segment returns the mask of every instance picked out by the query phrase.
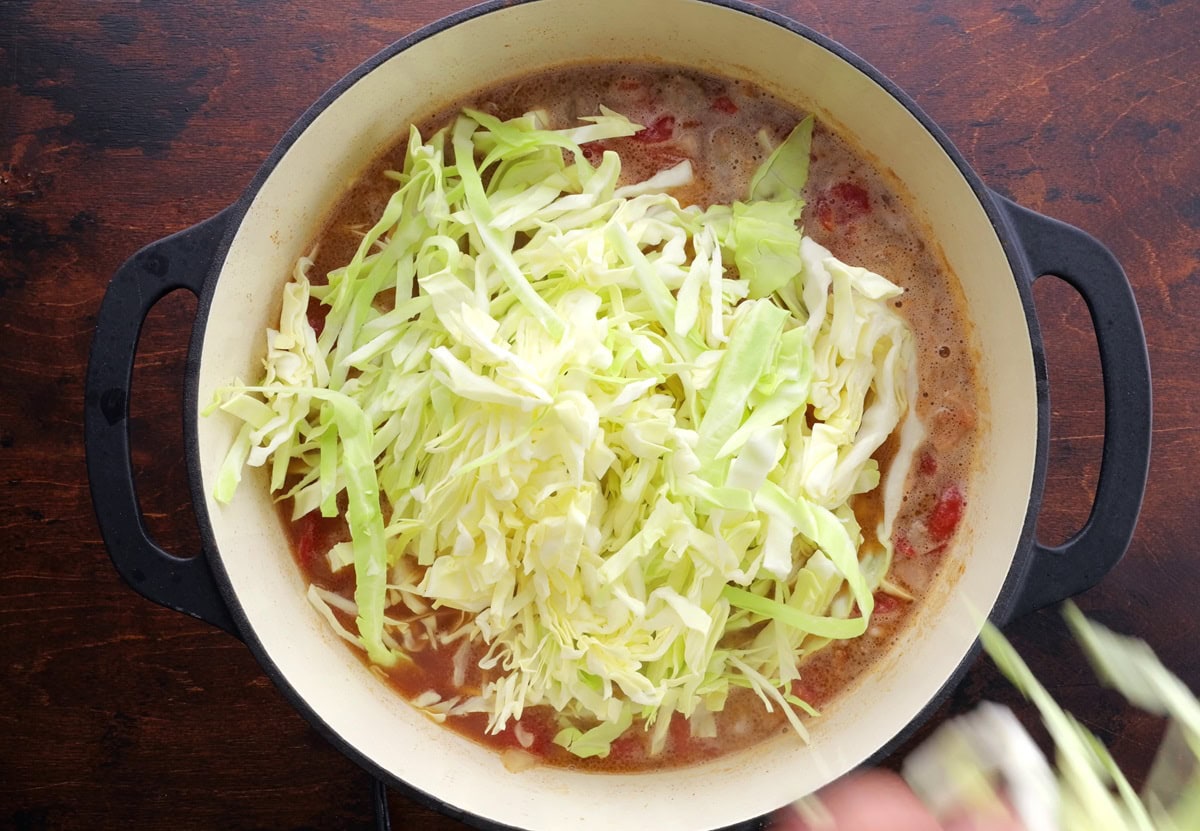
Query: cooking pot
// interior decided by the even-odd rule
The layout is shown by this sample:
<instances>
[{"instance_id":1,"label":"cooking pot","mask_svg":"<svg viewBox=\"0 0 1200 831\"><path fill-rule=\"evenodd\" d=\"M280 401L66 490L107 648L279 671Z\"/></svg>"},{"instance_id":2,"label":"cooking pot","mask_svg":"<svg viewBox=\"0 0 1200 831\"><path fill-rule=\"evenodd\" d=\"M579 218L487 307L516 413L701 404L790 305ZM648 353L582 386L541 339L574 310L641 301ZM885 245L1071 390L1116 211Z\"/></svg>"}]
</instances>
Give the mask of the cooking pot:
<instances>
[{"instance_id":1,"label":"cooking pot","mask_svg":"<svg viewBox=\"0 0 1200 831\"><path fill-rule=\"evenodd\" d=\"M735 0L657 0L650 15L643 0L530 0L486 3L424 28L376 55L332 88L288 131L239 200L213 218L144 248L118 270L101 305L87 378L86 443L92 494L106 545L119 572L135 589L156 602L208 621L242 638L286 697L344 753L412 797L483 827L696 829L724 826L762 815L889 751L934 708L965 671L976 649L979 612L998 624L1091 587L1121 558L1133 533L1147 473L1152 398L1145 341L1130 284L1110 252L1079 230L1018 206L986 188L943 134L897 87L849 51L791 20ZM415 118L494 81L580 60L662 62L750 80L840 127L900 180L961 283L977 348L987 430L958 546L962 572L943 576L901 644L812 723L808 745L787 734L747 751L688 768L624 775L539 767L518 774L506 771L498 755L427 719L379 681L311 609L266 483L251 473L229 506L217 505L211 497L215 475L238 426L231 419L199 415L218 386L258 375L264 329L277 320L279 287L348 183ZM1031 286L1045 272L1066 279L1087 301L1101 356L1106 416L1102 463L1092 514L1081 532L1059 548L1041 546L1034 535L1047 461L1049 394ZM157 548L143 525L132 480L127 417L134 355L140 325L156 300L180 287L200 298L184 380L184 440L203 547L202 555L183 559Z\"/></svg>"}]
</instances>

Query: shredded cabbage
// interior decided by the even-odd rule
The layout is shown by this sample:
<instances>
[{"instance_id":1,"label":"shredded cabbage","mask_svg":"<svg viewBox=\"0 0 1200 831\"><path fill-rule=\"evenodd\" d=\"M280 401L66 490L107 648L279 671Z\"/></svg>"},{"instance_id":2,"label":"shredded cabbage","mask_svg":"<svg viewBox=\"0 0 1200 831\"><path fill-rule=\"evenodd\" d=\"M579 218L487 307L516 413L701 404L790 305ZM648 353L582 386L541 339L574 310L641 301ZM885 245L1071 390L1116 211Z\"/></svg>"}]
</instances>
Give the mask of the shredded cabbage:
<instances>
[{"instance_id":1,"label":"shredded cabbage","mask_svg":"<svg viewBox=\"0 0 1200 831\"><path fill-rule=\"evenodd\" d=\"M440 607L463 612L458 629L432 633L438 643L481 642L488 680L470 706L487 712L493 733L513 725L527 707L549 705L560 714L556 741L578 756L606 756L613 740L636 725L653 731L653 747L662 748L671 716L691 717L694 733L708 736L731 688L748 687L804 731L797 714L816 712L792 692L801 659L830 641L863 634L891 556L890 534L881 534L864 569L864 536L849 501L880 484L874 453L905 415L912 336L889 302L902 290L881 276L839 261L798 229L813 124L806 118L753 178L750 199L729 206L685 207L661 190L691 181L691 165L679 165L640 184L619 187L620 159L610 150L593 166L578 145L640 130L619 114L604 110L582 127L551 131L538 112L507 121L469 110L426 141L413 128L393 196L349 263L329 273L327 284L309 282L310 259L301 260L286 288L278 330L269 330L263 380L219 389L214 404L243 423L216 481L215 499L232 500L244 466L271 463L271 486L299 517L313 511L333 516L344 499L352 542L329 554L330 563L354 565L357 639L373 662L392 665ZM311 297L328 312L319 335L305 315ZM335 623L327 598L314 593L317 609Z\"/></svg>"},{"instance_id":2,"label":"shredded cabbage","mask_svg":"<svg viewBox=\"0 0 1200 831\"><path fill-rule=\"evenodd\" d=\"M1103 743L1054 700L1002 634L989 622L980 634L984 647L1003 674L1036 706L1056 752L1056 767L1053 771L1036 745L1011 713L999 705L985 704L978 711L945 724L904 761L904 775L913 789L942 818L967 809L985 814L1008 801L1029 831L1094 831L1179 831L1200 827L1200 702L1179 678L1166 669L1145 642L1117 634L1087 619L1073 603L1064 604L1064 616L1101 679L1139 709L1168 719L1168 729L1141 794L1137 793Z\"/></svg>"}]
</instances>

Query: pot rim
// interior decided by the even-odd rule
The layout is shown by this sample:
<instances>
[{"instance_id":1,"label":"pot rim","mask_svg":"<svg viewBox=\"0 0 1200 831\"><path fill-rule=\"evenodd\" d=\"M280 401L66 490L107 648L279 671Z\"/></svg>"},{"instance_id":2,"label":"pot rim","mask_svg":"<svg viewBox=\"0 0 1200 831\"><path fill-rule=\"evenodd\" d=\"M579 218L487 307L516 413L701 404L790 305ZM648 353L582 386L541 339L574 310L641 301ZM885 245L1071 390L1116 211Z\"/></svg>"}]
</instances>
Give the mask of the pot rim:
<instances>
[{"instance_id":1,"label":"pot rim","mask_svg":"<svg viewBox=\"0 0 1200 831\"><path fill-rule=\"evenodd\" d=\"M320 114L365 76L407 49L460 24L512 7L537 3L543 0L487 0L430 23L378 51L333 84L286 130L239 197L226 211L227 222L198 299L184 379L184 444L191 494L200 533L202 548L209 561L215 581L242 638L268 677L294 708L338 750L376 777L422 805L481 829L519 829L462 809L395 776L336 732L289 681L269 655L242 608L221 557L208 509L200 463L199 418L199 372L208 320L217 283L230 248L245 215L277 165ZM1028 330L1034 373L1037 429L1030 495L1012 564L987 618L998 626L1011 619L1032 563L1036 520L1044 489L1049 435L1049 394L1044 349L1032 296L1033 275L1025 252L994 193L986 186L943 131L898 85L850 49L789 17L742 0L692 0L750 16L775 25L826 50L860 71L906 109L950 158L981 205L1003 249L1017 289ZM913 720L862 763L869 766L886 758L911 736L945 701L960 682L981 648L977 640Z\"/></svg>"}]
</instances>

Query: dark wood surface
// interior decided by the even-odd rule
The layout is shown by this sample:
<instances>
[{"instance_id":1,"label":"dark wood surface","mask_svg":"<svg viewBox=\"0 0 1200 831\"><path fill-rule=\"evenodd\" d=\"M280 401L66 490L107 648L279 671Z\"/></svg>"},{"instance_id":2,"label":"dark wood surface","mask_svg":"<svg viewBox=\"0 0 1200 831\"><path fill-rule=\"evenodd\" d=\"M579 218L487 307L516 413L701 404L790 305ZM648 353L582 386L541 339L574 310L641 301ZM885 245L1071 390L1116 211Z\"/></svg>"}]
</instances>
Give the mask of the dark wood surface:
<instances>
[{"instance_id":1,"label":"dark wood surface","mask_svg":"<svg viewBox=\"0 0 1200 831\"><path fill-rule=\"evenodd\" d=\"M460 0L405 2L51 2L1 0L0 22L0 507L0 828L355 828L370 824L369 776L334 750L283 700L242 645L223 633L143 600L120 581L99 538L85 477L82 421L83 379L97 306L113 271L139 247L211 215L235 200L283 131L331 84L381 47L467 3ZM989 185L1030 207L1080 226L1110 245L1133 281L1150 347L1156 402L1153 459L1141 523L1125 560L1079 603L1096 618L1145 638L1192 687L1200 690L1200 517L1195 481L1200 464L1200 46L1200 3L1168 0L956 3L921 0L854 4L775 0L767 4L842 42L895 80L942 126ZM1098 469L1103 421L1098 360L1084 305L1065 285L1046 278L1035 289L1047 345L1053 402L1051 465L1041 527L1043 541L1062 540L1085 519ZM181 553L198 550L180 434L180 383L195 300L177 292L154 308L140 344L132 407L135 466L147 521L164 548ZM1013 624L1008 632L1053 692L1108 744L1136 781L1143 775L1163 726L1097 687L1055 612L1043 611ZM1033 720L990 665L980 660L934 721L986 698L1008 703ZM462 827L393 794L395 828Z\"/></svg>"}]
</instances>

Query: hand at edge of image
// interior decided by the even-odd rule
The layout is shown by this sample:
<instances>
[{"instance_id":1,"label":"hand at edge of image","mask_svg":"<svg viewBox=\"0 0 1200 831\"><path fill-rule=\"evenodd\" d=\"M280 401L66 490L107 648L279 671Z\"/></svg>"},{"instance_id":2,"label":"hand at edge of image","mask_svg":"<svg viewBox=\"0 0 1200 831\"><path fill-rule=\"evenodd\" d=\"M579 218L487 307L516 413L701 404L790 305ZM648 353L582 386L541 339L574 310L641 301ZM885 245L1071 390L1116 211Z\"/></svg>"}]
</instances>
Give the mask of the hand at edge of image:
<instances>
[{"instance_id":1,"label":"hand at edge of image","mask_svg":"<svg viewBox=\"0 0 1200 831\"><path fill-rule=\"evenodd\" d=\"M1169 671L1144 641L1115 633L1089 620L1069 601L1062 612L1102 684L1120 692L1134 707L1167 720L1164 738L1138 792L1103 743L1058 705L998 629L986 623L980 636L985 649L1004 675L1036 707L1054 750L1053 767L1010 709L985 701L974 711L946 722L903 761L903 776L878 769L853 772L814 795L776 813L770 827L776 831L1086 831L1180 831L1200 827L1200 699L1176 676Z\"/></svg>"},{"instance_id":2,"label":"hand at edge of image","mask_svg":"<svg viewBox=\"0 0 1200 831\"><path fill-rule=\"evenodd\" d=\"M881 770L869 770L849 775L821 791L817 798L797 807L789 807L777 813L770 828L774 831L969 831L1025 831L1025 827L1006 809L989 812L963 812L942 823L898 774Z\"/></svg>"}]
</instances>

